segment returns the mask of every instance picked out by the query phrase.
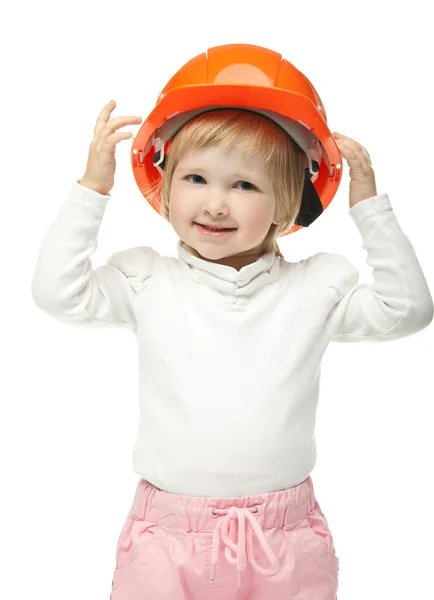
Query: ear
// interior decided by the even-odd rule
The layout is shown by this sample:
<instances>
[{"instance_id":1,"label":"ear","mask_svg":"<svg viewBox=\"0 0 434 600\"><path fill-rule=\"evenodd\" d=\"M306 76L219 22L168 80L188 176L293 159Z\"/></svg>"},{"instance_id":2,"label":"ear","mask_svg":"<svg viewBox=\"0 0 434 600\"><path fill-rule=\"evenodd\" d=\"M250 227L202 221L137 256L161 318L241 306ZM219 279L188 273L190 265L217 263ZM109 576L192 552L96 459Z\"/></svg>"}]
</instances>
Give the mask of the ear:
<instances>
[{"instance_id":1,"label":"ear","mask_svg":"<svg viewBox=\"0 0 434 600\"><path fill-rule=\"evenodd\" d=\"M272 222L273 225L278 225L279 223L279 221L277 219L277 213L278 209L277 204L276 205Z\"/></svg>"}]
</instances>

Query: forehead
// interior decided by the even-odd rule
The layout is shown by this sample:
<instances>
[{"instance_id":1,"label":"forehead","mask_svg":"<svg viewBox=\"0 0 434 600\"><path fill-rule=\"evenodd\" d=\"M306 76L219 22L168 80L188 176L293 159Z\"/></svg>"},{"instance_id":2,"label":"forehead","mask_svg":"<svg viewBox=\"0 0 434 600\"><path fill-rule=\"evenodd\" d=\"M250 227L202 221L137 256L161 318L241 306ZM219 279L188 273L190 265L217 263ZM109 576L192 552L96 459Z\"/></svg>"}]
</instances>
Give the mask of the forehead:
<instances>
[{"instance_id":1,"label":"forehead","mask_svg":"<svg viewBox=\"0 0 434 600\"><path fill-rule=\"evenodd\" d=\"M217 162L232 170L237 169L241 169L245 172L262 176L267 176L268 174L262 161L257 157L249 155L241 145L226 148L222 146L213 146L202 148L197 148L188 150L181 155L177 167L178 169L199 168L212 168Z\"/></svg>"}]
</instances>

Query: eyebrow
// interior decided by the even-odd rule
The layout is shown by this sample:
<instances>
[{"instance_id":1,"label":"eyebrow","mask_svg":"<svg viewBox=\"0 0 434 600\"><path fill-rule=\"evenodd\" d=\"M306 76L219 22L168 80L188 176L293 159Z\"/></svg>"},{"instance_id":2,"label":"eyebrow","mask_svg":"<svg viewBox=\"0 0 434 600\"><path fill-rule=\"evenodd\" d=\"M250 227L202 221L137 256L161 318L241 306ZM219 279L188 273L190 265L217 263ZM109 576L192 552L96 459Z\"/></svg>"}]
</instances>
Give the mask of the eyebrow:
<instances>
[{"instance_id":1,"label":"eyebrow","mask_svg":"<svg viewBox=\"0 0 434 600\"><path fill-rule=\"evenodd\" d=\"M246 180L245 178L249 179L251 178L256 179L256 177L260 177L252 173L246 172L242 174L240 173L234 172L236 173L230 173L229 175L235 178L238 178L242 180ZM199 173L203 173L207 174L209 172L205 169L200 168L194 167L196 168L182 167L178 167L178 170L182 172Z\"/></svg>"}]
</instances>

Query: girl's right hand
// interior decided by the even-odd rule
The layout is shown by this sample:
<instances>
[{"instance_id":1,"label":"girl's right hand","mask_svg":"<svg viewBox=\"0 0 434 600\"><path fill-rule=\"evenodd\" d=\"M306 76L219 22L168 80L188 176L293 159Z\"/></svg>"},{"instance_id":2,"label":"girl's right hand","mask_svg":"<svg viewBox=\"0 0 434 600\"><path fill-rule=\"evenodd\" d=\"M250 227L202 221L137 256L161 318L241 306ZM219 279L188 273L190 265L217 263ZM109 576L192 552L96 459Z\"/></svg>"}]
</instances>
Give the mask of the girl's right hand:
<instances>
[{"instance_id":1,"label":"girl's right hand","mask_svg":"<svg viewBox=\"0 0 434 600\"><path fill-rule=\"evenodd\" d=\"M90 145L89 155L84 176L79 182L81 184L92 189L100 194L107 195L114 185L114 176L116 167L115 152L116 146L119 141L130 138L133 134L130 132L123 132L115 133L116 130L128 124L137 124L141 122L141 117L119 117L109 120L110 113L114 110L116 103L112 101L104 107L97 119L94 131L94 137Z\"/></svg>"}]
</instances>

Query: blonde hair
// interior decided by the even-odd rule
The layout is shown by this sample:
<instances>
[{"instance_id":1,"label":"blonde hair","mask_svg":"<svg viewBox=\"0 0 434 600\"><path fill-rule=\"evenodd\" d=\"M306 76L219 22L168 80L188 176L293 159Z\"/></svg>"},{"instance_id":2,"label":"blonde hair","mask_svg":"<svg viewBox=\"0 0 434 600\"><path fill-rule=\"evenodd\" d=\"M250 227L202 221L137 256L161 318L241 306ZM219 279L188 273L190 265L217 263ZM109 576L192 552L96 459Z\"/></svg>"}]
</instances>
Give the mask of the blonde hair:
<instances>
[{"instance_id":1,"label":"blonde hair","mask_svg":"<svg viewBox=\"0 0 434 600\"><path fill-rule=\"evenodd\" d=\"M261 160L273 184L273 189L276 200L276 224L272 223L262 245L264 254L274 249L279 257L283 257L276 239L291 228L294 224L300 209L304 184L305 154L282 129L269 119L256 113L240 109L219 109L201 114L187 123L172 139L167 152L164 175L156 184L150 186L145 195L149 194L153 196L153 202L157 201L160 206L160 214L170 223L169 212L169 205L172 175L182 155L190 150L216 146L227 149L239 144L246 156Z\"/></svg>"}]
</instances>

